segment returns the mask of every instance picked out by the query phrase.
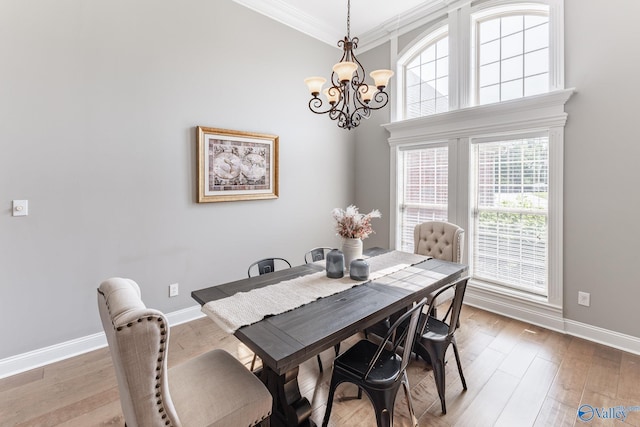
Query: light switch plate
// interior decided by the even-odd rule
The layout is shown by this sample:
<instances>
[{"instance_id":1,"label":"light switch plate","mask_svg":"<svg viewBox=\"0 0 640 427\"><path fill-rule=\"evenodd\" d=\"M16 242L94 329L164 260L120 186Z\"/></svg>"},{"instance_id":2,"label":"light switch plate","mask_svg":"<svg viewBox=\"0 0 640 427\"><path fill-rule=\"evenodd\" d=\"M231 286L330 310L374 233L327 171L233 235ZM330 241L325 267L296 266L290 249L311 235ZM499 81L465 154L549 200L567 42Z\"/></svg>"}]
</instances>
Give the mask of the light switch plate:
<instances>
[{"instance_id":1,"label":"light switch plate","mask_svg":"<svg viewBox=\"0 0 640 427\"><path fill-rule=\"evenodd\" d=\"M590 293L579 291L578 294L578 304L584 306L590 306Z\"/></svg>"},{"instance_id":2,"label":"light switch plate","mask_svg":"<svg viewBox=\"0 0 640 427\"><path fill-rule=\"evenodd\" d=\"M28 200L13 200L13 204L12 215L15 216L27 216L28 214Z\"/></svg>"},{"instance_id":3,"label":"light switch plate","mask_svg":"<svg viewBox=\"0 0 640 427\"><path fill-rule=\"evenodd\" d=\"M179 283L169 284L169 297L174 297L179 295Z\"/></svg>"}]
</instances>

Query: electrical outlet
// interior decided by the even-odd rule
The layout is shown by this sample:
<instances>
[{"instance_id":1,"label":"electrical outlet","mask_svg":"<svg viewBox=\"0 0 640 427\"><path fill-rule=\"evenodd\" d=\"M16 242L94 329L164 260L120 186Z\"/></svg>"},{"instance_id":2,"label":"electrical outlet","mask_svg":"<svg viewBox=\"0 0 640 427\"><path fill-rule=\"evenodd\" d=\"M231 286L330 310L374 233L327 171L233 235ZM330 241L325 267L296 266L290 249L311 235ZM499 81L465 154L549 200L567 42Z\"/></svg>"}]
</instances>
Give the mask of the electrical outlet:
<instances>
[{"instance_id":1,"label":"electrical outlet","mask_svg":"<svg viewBox=\"0 0 640 427\"><path fill-rule=\"evenodd\" d=\"M169 284L169 297L174 297L179 295L179 283Z\"/></svg>"},{"instance_id":2,"label":"electrical outlet","mask_svg":"<svg viewBox=\"0 0 640 427\"><path fill-rule=\"evenodd\" d=\"M578 304L584 306L590 306L590 293L579 291L578 294Z\"/></svg>"}]
</instances>

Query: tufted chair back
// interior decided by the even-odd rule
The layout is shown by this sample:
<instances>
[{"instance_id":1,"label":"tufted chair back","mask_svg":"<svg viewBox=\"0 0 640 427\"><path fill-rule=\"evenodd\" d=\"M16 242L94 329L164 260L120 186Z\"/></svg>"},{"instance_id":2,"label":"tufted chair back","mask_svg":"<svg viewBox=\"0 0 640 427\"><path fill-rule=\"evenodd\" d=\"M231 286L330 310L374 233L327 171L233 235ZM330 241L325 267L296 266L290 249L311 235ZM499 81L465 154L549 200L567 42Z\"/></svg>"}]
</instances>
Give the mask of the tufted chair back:
<instances>
[{"instance_id":1,"label":"tufted chair back","mask_svg":"<svg viewBox=\"0 0 640 427\"><path fill-rule=\"evenodd\" d=\"M100 315L110 349L118 383L122 409L127 427L171 425L181 425L171 399L168 388L167 353L170 328L166 318L162 312L146 308L141 299L140 289L136 282L129 279L115 278L103 282L98 289L98 303Z\"/></svg>"},{"instance_id":2,"label":"tufted chair back","mask_svg":"<svg viewBox=\"0 0 640 427\"><path fill-rule=\"evenodd\" d=\"M454 262L462 262L464 246L464 230L460 227L454 224L442 221L428 221L417 225L414 230L414 253L424 255L431 256L437 259Z\"/></svg>"}]
</instances>

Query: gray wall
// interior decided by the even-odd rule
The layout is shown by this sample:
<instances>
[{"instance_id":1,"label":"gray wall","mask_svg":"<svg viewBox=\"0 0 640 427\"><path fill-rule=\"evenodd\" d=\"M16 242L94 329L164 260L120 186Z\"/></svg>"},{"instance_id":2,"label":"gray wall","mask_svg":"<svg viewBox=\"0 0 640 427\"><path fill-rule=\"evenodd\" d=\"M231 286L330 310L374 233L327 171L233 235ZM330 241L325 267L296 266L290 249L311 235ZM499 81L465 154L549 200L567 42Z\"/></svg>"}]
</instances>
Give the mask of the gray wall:
<instances>
[{"instance_id":1,"label":"gray wall","mask_svg":"<svg viewBox=\"0 0 640 427\"><path fill-rule=\"evenodd\" d=\"M640 296L640 281L637 276L640 235L638 212L640 208L640 192L637 187L640 180L640 142L636 126L640 93L640 58L637 45L640 38L640 27L636 22L640 12L640 3L624 0L600 1L565 0L565 87L576 87L577 91L565 106L569 116L565 132L564 246L564 318L640 338L640 311L637 307ZM374 129L364 128L357 133L356 174L356 199L361 206L389 206L388 180L385 187L380 178L388 170L389 150L381 149L382 141L389 137ZM374 56L382 61L389 57L389 46L385 45L368 52L368 62ZM578 290L591 293L591 307L577 305ZM400 38L399 51L411 41L410 36L418 37L426 28L420 28ZM389 111L385 111L386 118L375 118L381 124L389 121ZM377 236L388 236L388 230L377 229Z\"/></svg>"},{"instance_id":2,"label":"gray wall","mask_svg":"<svg viewBox=\"0 0 640 427\"><path fill-rule=\"evenodd\" d=\"M394 88L396 76L390 80L388 91L391 97L389 103L384 109L372 112L371 117L363 122L354 132L356 147L355 167L356 181L355 199L362 212L368 212L372 209L379 209L382 214L382 219L374 219L372 223L375 233L363 242L365 247L389 247L390 191L390 179L389 146L387 140L390 134L380 125L389 123L390 119L391 103L395 101L395 93ZM387 68L396 69L390 66L390 53L389 42L380 47L357 56L364 65L367 73L373 70Z\"/></svg>"},{"instance_id":3,"label":"gray wall","mask_svg":"<svg viewBox=\"0 0 640 427\"><path fill-rule=\"evenodd\" d=\"M567 105L568 119L565 134L565 295L565 317L640 338L640 282L638 275L640 231L638 211L640 207L640 166L640 141L637 130L638 102L640 98L640 57L638 47L640 32L636 17L640 15L640 2L617 0L605 2L587 2L579 0L566 0L566 86L576 88L577 92ZM591 293L591 307L577 306L577 294L580 289Z\"/></svg>"},{"instance_id":4,"label":"gray wall","mask_svg":"<svg viewBox=\"0 0 640 427\"><path fill-rule=\"evenodd\" d=\"M249 263L263 256L281 256L302 264L304 251L316 245L338 245L330 215L331 209L354 202L354 135L339 129L327 117L312 114L307 108L308 92L302 80L309 75L328 74L341 52L227 0L198 0L168 1L0 0L0 290L0 359L100 332L95 289L102 280L114 276L131 277L139 283L148 306L169 312L196 305L190 297L190 291L244 277ZM196 129L197 125L274 134L280 137L280 198L275 200L196 204ZM29 217L11 217L11 200L29 199ZM179 282L180 296L168 299L168 284Z\"/></svg>"},{"instance_id":5,"label":"gray wall","mask_svg":"<svg viewBox=\"0 0 640 427\"><path fill-rule=\"evenodd\" d=\"M0 359L100 331L94 292L101 279L117 275L138 280L148 305L168 312L192 306L191 290L243 277L248 263L262 256L279 255L301 264L303 251L318 244L338 245L329 215L332 208L355 202L364 211L379 208L385 218L373 221L376 234L365 241L365 246L387 246L389 237L389 163L388 134L378 125L389 122L389 109L377 112L353 132L340 131L328 118L307 111L307 91L301 79L312 74L328 75L329 66L339 59L339 51L226 0L148 1L0 0L0 207L0 334L3 338ZM640 292L634 264L640 239L637 222L640 145L635 136L636 100L640 98L640 62L636 53L640 30L635 21L640 3L620 0L605 3L566 0L566 86L579 90L567 105L569 116L565 137L565 318L639 337L640 311L635 308ZM195 125L278 134L280 138L280 199L269 201L196 204ZM389 65L389 45L358 55L368 70ZM30 199L30 216L15 219L10 213L12 199ZM592 292L591 308L577 306L577 290ZM168 299L167 285L179 281L181 296Z\"/></svg>"}]
</instances>

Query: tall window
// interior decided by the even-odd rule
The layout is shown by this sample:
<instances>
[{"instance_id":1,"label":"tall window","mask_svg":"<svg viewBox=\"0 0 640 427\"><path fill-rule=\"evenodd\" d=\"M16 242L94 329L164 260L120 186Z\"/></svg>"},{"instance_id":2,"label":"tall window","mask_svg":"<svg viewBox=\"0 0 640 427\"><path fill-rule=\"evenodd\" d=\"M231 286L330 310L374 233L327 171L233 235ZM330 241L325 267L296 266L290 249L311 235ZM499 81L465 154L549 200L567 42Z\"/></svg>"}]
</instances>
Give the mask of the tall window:
<instances>
[{"instance_id":1,"label":"tall window","mask_svg":"<svg viewBox=\"0 0 640 427\"><path fill-rule=\"evenodd\" d=\"M469 263L471 277L470 290L478 303L518 310L525 318L531 307L537 307L547 319L553 317L563 298L562 238L563 234L563 133L566 120L565 103L574 91L564 89L564 0L474 0L435 14L424 22L431 22L413 43L401 47L402 38L397 38L398 101L395 111L395 121L384 127L389 131L392 160L393 199L395 203L393 241L400 250L412 250L413 227L418 222L430 219L446 219L465 228L465 261ZM437 164L422 159L414 164L410 157L424 149L435 159L435 150L443 150ZM446 198L426 199L425 195L445 194L450 191ZM427 173L429 163L435 169L449 176ZM439 218L433 211L441 203L448 206L438 208Z\"/></svg>"},{"instance_id":2,"label":"tall window","mask_svg":"<svg viewBox=\"0 0 640 427\"><path fill-rule=\"evenodd\" d=\"M414 229L417 224L430 220L447 220L448 202L448 149L446 145L432 145L432 146L412 148L401 150L398 160L402 178L399 208L399 225L398 230L399 242L398 247L403 251L414 252Z\"/></svg>"},{"instance_id":3,"label":"tall window","mask_svg":"<svg viewBox=\"0 0 640 427\"><path fill-rule=\"evenodd\" d=\"M523 14L503 13L478 20L476 26L477 54L478 104L484 104L508 100L547 92L549 87L549 20L544 11Z\"/></svg>"},{"instance_id":4,"label":"tall window","mask_svg":"<svg viewBox=\"0 0 640 427\"><path fill-rule=\"evenodd\" d=\"M549 143L547 135L520 139L488 141L473 144L472 155L473 172L472 176L473 210L472 255L474 278L500 284L547 296L547 226L549 179Z\"/></svg>"}]
</instances>

